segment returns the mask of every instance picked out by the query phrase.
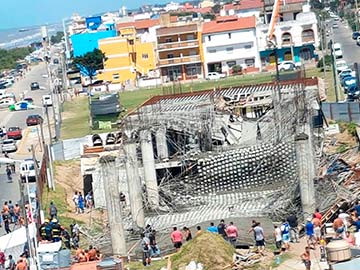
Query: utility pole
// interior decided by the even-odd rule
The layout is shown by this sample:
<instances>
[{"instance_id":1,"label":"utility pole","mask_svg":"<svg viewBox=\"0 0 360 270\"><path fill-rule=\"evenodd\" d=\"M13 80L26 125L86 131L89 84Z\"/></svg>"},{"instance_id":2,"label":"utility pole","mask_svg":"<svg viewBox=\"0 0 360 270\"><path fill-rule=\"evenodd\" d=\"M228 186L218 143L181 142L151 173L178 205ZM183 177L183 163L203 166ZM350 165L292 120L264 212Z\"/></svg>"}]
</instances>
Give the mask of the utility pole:
<instances>
[{"instance_id":1,"label":"utility pole","mask_svg":"<svg viewBox=\"0 0 360 270\"><path fill-rule=\"evenodd\" d=\"M358 0L355 0L355 5L356 9L355 13L356 25L356 31L359 31L359 25L358 10Z\"/></svg>"},{"instance_id":2,"label":"utility pole","mask_svg":"<svg viewBox=\"0 0 360 270\"><path fill-rule=\"evenodd\" d=\"M51 146L52 142L52 138L51 127L50 123L49 118L48 106L45 106L45 111L47 119L48 129L48 131L50 138L49 142Z\"/></svg>"},{"instance_id":3,"label":"utility pole","mask_svg":"<svg viewBox=\"0 0 360 270\"><path fill-rule=\"evenodd\" d=\"M35 177L37 192L38 200L39 210L37 214L39 217L40 215L40 209L42 209L41 204L42 199L41 196L42 195L40 191L39 171L37 160L36 158L34 145L32 143L31 148L32 156L34 163L35 173ZM45 148L44 151L45 153Z\"/></svg>"},{"instance_id":4,"label":"utility pole","mask_svg":"<svg viewBox=\"0 0 360 270\"><path fill-rule=\"evenodd\" d=\"M331 38L329 42L331 55L332 67L333 72L334 88L336 100L336 102L339 102L338 90L337 85L337 78L336 73L335 58L333 51L333 42Z\"/></svg>"}]
</instances>

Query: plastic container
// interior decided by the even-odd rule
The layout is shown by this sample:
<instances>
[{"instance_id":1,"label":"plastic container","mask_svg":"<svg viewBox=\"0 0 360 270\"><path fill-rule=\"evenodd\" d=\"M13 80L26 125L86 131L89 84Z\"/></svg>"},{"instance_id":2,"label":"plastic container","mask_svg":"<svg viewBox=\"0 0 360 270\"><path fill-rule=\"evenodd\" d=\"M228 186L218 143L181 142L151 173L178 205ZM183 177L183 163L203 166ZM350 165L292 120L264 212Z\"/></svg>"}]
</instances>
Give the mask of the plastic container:
<instances>
[{"instance_id":1,"label":"plastic container","mask_svg":"<svg viewBox=\"0 0 360 270\"><path fill-rule=\"evenodd\" d=\"M344 240L334 240L327 244L326 248L327 258L328 256L328 261L333 262L340 262L348 260L352 259L351 258L351 252L349 244Z\"/></svg>"}]
</instances>

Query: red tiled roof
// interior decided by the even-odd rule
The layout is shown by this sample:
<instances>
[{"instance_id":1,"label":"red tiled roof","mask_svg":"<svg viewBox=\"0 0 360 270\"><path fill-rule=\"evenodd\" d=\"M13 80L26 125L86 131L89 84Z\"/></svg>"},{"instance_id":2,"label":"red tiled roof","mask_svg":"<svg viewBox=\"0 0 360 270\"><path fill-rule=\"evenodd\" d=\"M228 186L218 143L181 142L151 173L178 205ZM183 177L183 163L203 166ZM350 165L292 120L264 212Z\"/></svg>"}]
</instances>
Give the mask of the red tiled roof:
<instances>
[{"instance_id":1,"label":"red tiled roof","mask_svg":"<svg viewBox=\"0 0 360 270\"><path fill-rule=\"evenodd\" d=\"M223 17L217 17L215 21L206 22L203 24L203 28L202 33L204 34L222 32L236 30L244 29L255 28L256 24L256 20L255 16L246 17L242 17L238 18L234 16L225 16Z\"/></svg>"},{"instance_id":2,"label":"red tiled roof","mask_svg":"<svg viewBox=\"0 0 360 270\"><path fill-rule=\"evenodd\" d=\"M184 11L189 12L199 13L202 14L211 13L212 11L211 7L206 7L202 8L193 8L183 9Z\"/></svg>"},{"instance_id":3,"label":"red tiled roof","mask_svg":"<svg viewBox=\"0 0 360 270\"><path fill-rule=\"evenodd\" d=\"M226 11L231 10L229 9L237 10L241 10L252 9L261 8L265 5L264 4L262 0L241 0L239 4L233 5L235 4L226 4L223 6Z\"/></svg>"},{"instance_id":4,"label":"red tiled roof","mask_svg":"<svg viewBox=\"0 0 360 270\"><path fill-rule=\"evenodd\" d=\"M129 27L132 26L136 28L134 29L144 29L149 28L154 26L159 25L160 21L159 19L146 19L142 20L139 20L131 22L119 23L117 24L117 28L118 30L125 27Z\"/></svg>"}]
</instances>

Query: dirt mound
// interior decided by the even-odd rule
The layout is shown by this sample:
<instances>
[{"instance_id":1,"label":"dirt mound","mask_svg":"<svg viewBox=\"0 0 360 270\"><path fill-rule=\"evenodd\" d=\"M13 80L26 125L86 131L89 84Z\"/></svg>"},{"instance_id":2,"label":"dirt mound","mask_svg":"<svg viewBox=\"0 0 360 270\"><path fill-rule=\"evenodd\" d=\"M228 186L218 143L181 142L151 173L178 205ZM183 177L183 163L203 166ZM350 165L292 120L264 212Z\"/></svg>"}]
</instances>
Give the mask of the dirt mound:
<instances>
[{"instance_id":1,"label":"dirt mound","mask_svg":"<svg viewBox=\"0 0 360 270\"><path fill-rule=\"evenodd\" d=\"M192 240L183 245L182 249L177 254L173 255L171 259L172 263L172 270L177 270L184 269L191 261L195 261L196 263L200 263L204 266L204 270L220 270L232 262L233 256L235 249L219 235L212 233L204 232L197 236Z\"/></svg>"}]
</instances>

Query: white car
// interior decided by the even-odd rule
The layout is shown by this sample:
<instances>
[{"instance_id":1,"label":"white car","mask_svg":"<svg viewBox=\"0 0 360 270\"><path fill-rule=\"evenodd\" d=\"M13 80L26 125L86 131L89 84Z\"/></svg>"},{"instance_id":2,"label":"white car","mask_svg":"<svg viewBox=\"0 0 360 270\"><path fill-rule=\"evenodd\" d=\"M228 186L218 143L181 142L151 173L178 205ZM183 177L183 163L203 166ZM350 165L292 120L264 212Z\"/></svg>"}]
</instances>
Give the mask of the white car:
<instances>
[{"instance_id":1,"label":"white car","mask_svg":"<svg viewBox=\"0 0 360 270\"><path fill-rule=\"evenodd\" d=\"M15 104L15 100L13 98L9 97L7 98L2 98L0 101L0 108L7 108L11 105Z\"/></svg>"},{"instance_id":2,"label":"white car","mask_svg":"<svg viewBox=\"0 0 360 270\"><path fill-rule=\"evenodd\" d=\"M341 77L347 74L351 74L353 72L352 69L349 68L347 69L342 70L339 74L339 77Z\"/></svg>"},{"instance_id":3,"label":"white car","mask_svg":"<svg viewBox=\"0 0 360 270\"><path fill-rule=\"evenodd\" d=\"M341 44L339 43L334 43L333 45L333 49L335 57L336 58L341 58L343 57L343 53L341 49Z\"/></svg>"},{"instance_id":4,"label":"white car","mask_svg":"<svg viewBox=\"0 0 360 270\"><path fill-rule=\"evenodd\" d=\"M44 107L50 106L54 105L53 104L52 100L51 95L43 95L42 98L42 103Z\"/></svg>"},{"instance_id":5,"label":"white car","mask_svg":"<svg viewBox=\"0 0 360 270\"><path fill-rule=\"evenodd\" d=\"M35 106L32 104L26 101L22 101L18 102L14 104L9 106L9 110L12 111L19 111L24 110L35 109Z\"/></svg>"},{"instance_id":6,"label":"white car","mask_svg":"<svg viewBox=\"0 0 360 270\"><path fill-rule=\"evenodd\" d=\"M279 71L291 71L301 68L301 63L295 63L292 61L284 61L280 63L279 62L278 67Z\"/></svg>"},{"instance_id":7,"label":"white car","mask_svg":"<svg viewBox=\"0 0 360 270\"><path fill-rule=\"evenodd\" d=\"M15 143L14 139L5 139L7 140L3 140L1 146L2 153L9 152L13 152L17 151L16 141Z\"/></svg>"},{"instance_id":8,"label":"white car","mask_svg":"<svg viewBox=\"0 0 360 270\"><path fill-rule=\"evenodd\" d=\"M336 68L338 73L339 73L347 69L349 69L348 65L347 64L344 60L340 60L336 61Z\"/></svg>"},{"instance_id":9,"label":"white car","mask_svg":"<svg viewBox=\"0 0 360 270\"><path fill-rule=\"evenodd\" d=\"M226 76L227 75L216 72L209 72L206 77L206 80L218 80L222 78L225 78Z\"/></svg>"}]
</instances>

